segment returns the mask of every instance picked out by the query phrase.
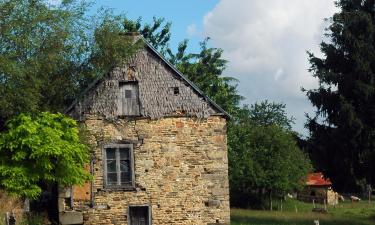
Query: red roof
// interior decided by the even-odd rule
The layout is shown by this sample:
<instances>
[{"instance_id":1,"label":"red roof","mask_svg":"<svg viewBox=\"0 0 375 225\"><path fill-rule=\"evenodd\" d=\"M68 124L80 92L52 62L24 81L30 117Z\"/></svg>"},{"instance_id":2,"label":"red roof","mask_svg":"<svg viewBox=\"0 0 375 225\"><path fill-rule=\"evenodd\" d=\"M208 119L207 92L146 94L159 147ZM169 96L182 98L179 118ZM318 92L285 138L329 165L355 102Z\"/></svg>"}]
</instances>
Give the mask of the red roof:
<instances>
[{"instance_id":1,"label":"red roof","mask_svg":"<svg viewBox=\"0 0 375 225\"><path fill-rule=\"evenodd\" d=\"M332 184L332 183L329 178L324 178L323 174L319 172L320 173L311 173L307 175L307 178L306 185L311 186L331 186Z\"/></svg>"}]
</instances>

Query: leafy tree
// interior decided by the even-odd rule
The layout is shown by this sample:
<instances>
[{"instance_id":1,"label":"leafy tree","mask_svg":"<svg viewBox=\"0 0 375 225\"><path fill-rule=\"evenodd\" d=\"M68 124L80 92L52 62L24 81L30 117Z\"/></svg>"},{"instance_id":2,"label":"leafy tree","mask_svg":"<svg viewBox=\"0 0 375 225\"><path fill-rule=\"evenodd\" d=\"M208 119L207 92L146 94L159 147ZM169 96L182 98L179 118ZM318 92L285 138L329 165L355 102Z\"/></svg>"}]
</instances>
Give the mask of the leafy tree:
<instances>
[{"instance_id":1,"label":"leafy tree","mask_svg":"<svg viewBox=\"0 0 375 225\"><path fill-rule=\"evenodd\" d=\"M0 134L0 187L8 192L21 197L36 199L40 194L42 190L42 184L47 184L51 185L57 183L63 186L69 186L77 184L82 184L91 177L89 173L84 169L84 165L89 162L89 156L88 147L80 142L76 121L61 114L53 114L45 112L33 117L28 115L22 114L7 122L7 131Z\"/></svg>"},{"instance_id":2,"label":"leafy tree","mask_svg":"<svg viewBox=\"0 0 375 225\"><path fill-rule=\"evenodd\" d=\"M230 163L230 186L232 205L246 207L250 204L254 204L258 207L263 204L265 199L268 199L271 204L273 195L278 195L297 190L301 187L303 178L312 168L308 158L298 147L294 134L289 128L291 124L292 120L287 117L285 111L285 105L265 101L239 110L237 121L229 125L228 130L229 159Z\"/></svg>"},{"instance_id":3,"label":"leafy tree","mask_svg":"<svg viewBox=\"0 0 375 225\"><path fill-rule=\"evenodd\" d=\"M375 156L375 35L375 9L373 0L339 0L336 4L341 10L332 17L327 36L331 40L321 43L321 50L324 56L320 58L309 53L311 67L310 70L315 78L319 78L319 88L306 91L308 98L316 108L316 116L308 118L307 126L310 131L310 154L317 168L327 174L332 180L338 190L355 191L365 183L375 184L374 164Z\"/></svg>"},{"instance_id":4,"label":"leafy tree","mask_svg":"<svg viewBox=\"0 0 375 225\"><path fill-rule=\"evenodd\" d=\"M287 117L285 109L287 105L280 103L269 102L266 100L259 103L256 103L252 105L249 111L250 113L249 117L258 124L263 126L276 125L287 130L291 130L291 125L294 124L294 118L292 117Z\"/></svg>"},{"instance_id":5,"label":"leafy tree","mask_svg":"<svg viewBox=\"0 0 375 225\"><path fill-rule=\"evenodd\" d=\"M231 77L227 77L222 75L226 67L227 61L222 58L223 49L214 48L208 47L208 43L209 37L200 43L200 52L196 53L188 53L186 50L188 46L188 40L183 40L179 45L176 53L169 48L171 22L165 22L163 18L155 18L154 16L152 24L146 23L142 25L142 19L140 18L135 21L126 19L123 24L125 32L139 32L153 47L161 52L167 60L169 60L181 72L190 80L198 86L205 94L211 98L225 110L233 114L239 106L239 102L244 98L238 94L237 87L237 80Z\"/></svg>"},{"instance_id":6,"label":"leafy tree","mask_svg":"<svg viewBox=\"0 0 375 225\"><path fill-rule=\"evenodd\" d=\"M226 67L227 61L222 58L223 49L208 47L208 38L199 44L201 48L199 53L186 53L187 44L187 40L181 42L175 55L169 51L170 58L171 62L175 64L177 68L201 89L205 94L211 98L225 110L233 115L239 107L240 101L244 99L241 95L238 94L237 85L237 80L231 77L223 76L223 73Z\"/></svg>"},{"instance_id":7,"label":"leafy tree","mask_svg":"<svg viewBox=\"0 0 375 225\"><path fill-rule=\"evenodd\" d=\"M142 19L140 16L137 20L133 20L125 19L123 23L125 33L126 32L138 32L157 50L165 56L169 48L169 43L171 35L170 30L171 22L165 22L165 18L159 18L153 17L153 24L147 23L142 24Z\"/></svg>"},{"instance_id":8,"label":"leafy tree","mask_svg":"<svg viewBox=\"0 0 375 225\"><path fill-rule=\"evenodd\" d=\"M34 113L41 111L61 111L93 80L102 75L110 68L134 52L132 41L119 34L123 31L122 23L124 16L114 16L108 11L104 11L93 18L86 16L87 6L84 2L64 1L58 6L50 6L43 0L0 0L0 106L0 131L4 128L4 122L10 118L23 112Z\"/></svg>"}]
</instances>

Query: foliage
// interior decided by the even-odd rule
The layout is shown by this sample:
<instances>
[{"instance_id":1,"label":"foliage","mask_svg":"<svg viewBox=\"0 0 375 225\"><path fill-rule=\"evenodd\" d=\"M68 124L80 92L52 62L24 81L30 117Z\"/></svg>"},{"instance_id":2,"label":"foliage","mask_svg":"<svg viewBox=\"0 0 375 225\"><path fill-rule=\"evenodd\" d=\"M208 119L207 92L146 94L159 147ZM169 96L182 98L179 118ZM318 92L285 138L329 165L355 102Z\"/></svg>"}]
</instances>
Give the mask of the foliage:
<instances>
[{"instance_id":1,"label":"foliage","mask_svg":"<svg viewBox=\"0 0 375 225\"><path fill-rule=\"evenodd\" d=\"M135 51L138 47L133 47L133 40L121 36L123 16L113 16L110 11L104 11L92 18L85 16L89 6L83 1L63 1L57 6L50 6L45 0L0 0L0 97L0 130L2 130L5 121L22 112L35 113L42 111L50 111L54 112L61 111L92 81Z\"/></svg>"},{"instance_id":2,"label":"foliage","mask_svg":"<svg viewBox=\"0 0 375 225\"><path fill-rule=\"evenodd\" d=\"M34 214L30 214L26 216L27 217L22 220L20 224L23 225L44 225L45 223L45 219L42 215Z\"/></svg>"},{"instance_id":3,"label":"foliage","mask_svg":"<svg viewBox=\"0 0 375 225\"><path fill-rule=\"evenodd\" d=\"M153 24L146 23L142 24L142 19L141 17L134 21L126 18L123 23L125 33L126 32L138 32L157 50L164 55L165 55L169 48L169 43L171 35L170 30L171 22L165 22L165 18L159 18L153 17Z\"/></svg>"},{"instance_id":4,"label":"foliage","mask_svg":"<svg viewBox=\"0 0 375 225\"><path fill-rule=\"evenodd\" d=\"M263 126L276 125L287 130L291 130L291 125L294 124L294 119L293 117L289 118L286 114L285 107L286 109L286 105L281 103L269 102L266 100L259 103L256 103L252 105L250 110L249 111L250 114L249 117L258 124Z\"/></svg>"},{"instance_id":5,"label":"foliage","mask_svg":"<svg viewBox=\"0 0 375 225\"><path fill-rule=\"evenodd\" d=\"M228 123L228 137L230 168L230 181L232 200L238 197L243 202L248 203L243 199L250 195L252 191L266 190L268 192L283 192L299 188L301 180L311 168L309 161L296 145L295 136L290 129L294 119L286 117L285 104L270 103L266 101L254 104L250 107L240 107L240 101L244 98L238 94L237 82L234 78L222 76L228 62L222 57L223 49L208 47L208 38L200 43L200 53L187 53L188 41L184 40L179 44L176 54L168 46L170 23L162 25L163 19L154 19L154 25L147 24L142 27L140 18L136 22L125 21L127 31L139 31L151 43L155 43L155 40L163 40L156 43L156 49L164 49L163 53L165 57L204 92L224 109L233 115L233 120ZM166 37L159 39L154 37Z\"/></svg>"},{"instance_id":6,"label":"foliage","mask_svg":"<svg viewBox=\"0 0 375 225\"><path fill-rule=\"evenodd\" d=\"M263 102L261 103L252 105L250 108L245 106L238 114L238 122L229 125L228 130L229 159L230 165L230 182L232 205L247 207L251 202L258 205L263 204L266 196L270 198L275 194L278 195L297 190L302 186L303 178L312 169L310 162L306 156L298 147L293 133L284 127L290 127L290 121L287 117L284 110L285 105L273 103ZM278 118L268 117L275 114ZM269 111L275 111L270 115Z\"/></svg>"},{"instance_id":7,"label":"foliage","mask_svg":"<svg viewBox=\"0 0 375 225\"><path fill-rule=\"evenodd\" d=\"M88 148L83 144L81 144L79 139L77 125L75 121L61 114L53 114L45 112L33 117L22 114L7 122L7 131L0 134L0 186L6 191L15 195L32 199L37 198L41 192L41 184L53 184L58 183L63 186L68 186L76 184L82 184L90 178L89 172L85 171L84 166L89 160Z\"/></svg>"},{"instance_id":8,"label":"foliage","mask_svg":"<svg viewBox=\"0 0 375 225\"><path fill-rule=\"evenodd\" d=\"M175 64L177 68L202 90L202 91L219 105L226 111L232 114L234 114L239 108L240 101L244 99L241 95L238 94L237 85L237 80L231 77L224 76L222 75L226 67L227 61L222 58L223 49L208 47L208 38L199 44L201 48L199 53L186 53L187 44L186 40L179 44L178 51L175 55L169 51L170 61Z\"/></svg>"},{"instance_id":9,"label":"foliage","mask_svg":"<svg viewBox=\"0 0 375 225\"><path fill-rule=\"evenodd\" d=\"M323 57L319 58L309 53L311 67L310 70L315 78L319 78L319 88L306 91L308 98L316 109L316 116L308 118L307 126L310 131L310 154L318 170L325 172L327 176L331 178L335 187L340 190L354 191L366 184L375 184L375 166L374 162L375 158L375 44L375 15L374 0L359 1L355 0L339 0L336 5L342 10L332 17L327 36L329 40L320 44Z\"/></svg>"},{"instance_id":10,"label":"foliage","mask_svg":"<svg viewBox=\"0 0 375 225\"><path fill-rule=\"evenodd\" d=\"M233 114L238 107L239 109L239 104L243 97L238 94L237 87L237 80L231 77L227 77L222 75L227 63L227 61L222 58L223 49L208 47L208 38L200 43L200 52L196 53L188 53L186 50L188 46L188 41L186 40L180 42L176 53L169 48L171 22L165 22L163 18L154 18L152 24L145 23L143 26L141 18L135 21L127 20L124 21L124 27L126 32L139 32L152 46L163 54L165 58L171 62L176 68L203 91L206 95L212 99L225 110Z\"/></svg>"}]
</instances>

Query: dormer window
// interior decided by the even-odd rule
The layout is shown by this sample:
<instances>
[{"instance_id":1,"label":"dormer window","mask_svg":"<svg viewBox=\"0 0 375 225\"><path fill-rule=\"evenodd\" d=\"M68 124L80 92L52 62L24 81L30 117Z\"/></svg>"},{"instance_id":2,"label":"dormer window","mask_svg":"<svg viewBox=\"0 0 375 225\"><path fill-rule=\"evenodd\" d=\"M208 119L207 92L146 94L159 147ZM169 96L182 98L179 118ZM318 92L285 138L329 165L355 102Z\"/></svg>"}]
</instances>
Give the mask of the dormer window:
<instances>
[{"instance_id":1,"label":"dormer window","mask_svg":"<svg viewBox=\"0 0 375 225\"><path fill-rule=\"evenodd\" d=\"M140 115L138 91L138 83L136 82L120 82L119 85L119 93L118 110L119 116L138 116Z\"/></svg>"}]
</instances>

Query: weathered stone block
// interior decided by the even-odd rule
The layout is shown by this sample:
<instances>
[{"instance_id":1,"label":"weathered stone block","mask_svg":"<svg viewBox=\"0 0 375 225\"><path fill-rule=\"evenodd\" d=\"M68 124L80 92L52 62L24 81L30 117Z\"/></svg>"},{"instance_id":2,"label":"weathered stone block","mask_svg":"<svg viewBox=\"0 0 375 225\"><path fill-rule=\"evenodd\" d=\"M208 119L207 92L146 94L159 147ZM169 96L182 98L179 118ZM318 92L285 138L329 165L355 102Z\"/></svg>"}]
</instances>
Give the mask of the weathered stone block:
<instances>
[{"instance_id":1,"label":"weathered stone block","mask_svg":"<svg viewBox=\"0 0 375 225\"><path fill-rule=\"evenodd\" d=\"M58 198L58 212L63 212L65 209L65 198Z\"/></svg>"},{"instance_id":2,"label":"weathered stone block","mask_svg":"<svg viewBox=\"0 0 375 225\"><path fill-rule=\"evenodd\" d=\"M59 219L61 224L64 225L82 224L83 222L83 213L81 212L76 212L72 211L70 212L65 212L59 213Z\"/></svg>"},{"instance_id":3,"label":"weathered stone block","mask_svg":"<svg viewBox=\"0 0 375 225\"><path fill-rule=\"evenodd\" d=\"M59 189L58 197L61 198L70 198L71 196L71 188L67 188L61 187Z\"/></svg>"},{"instance_id":4,"label":"weathered stone block","mask_svg":"<svg viewBox=\"0 0 375 225\"><path fill-rule=\"evenodd\" d=\"M216 207L220 206L220 201L218 200L209 200L204 203L209 207Z\"/></svg>"}]
</instances>

